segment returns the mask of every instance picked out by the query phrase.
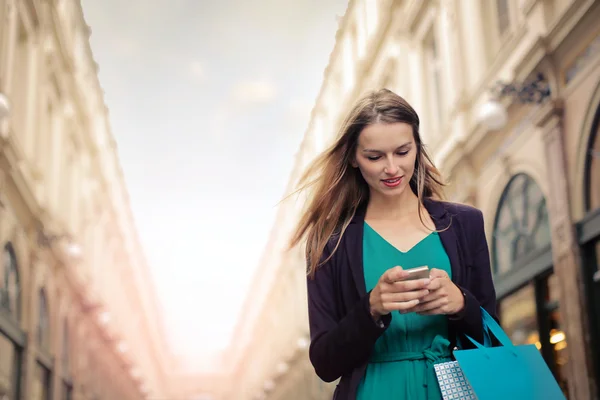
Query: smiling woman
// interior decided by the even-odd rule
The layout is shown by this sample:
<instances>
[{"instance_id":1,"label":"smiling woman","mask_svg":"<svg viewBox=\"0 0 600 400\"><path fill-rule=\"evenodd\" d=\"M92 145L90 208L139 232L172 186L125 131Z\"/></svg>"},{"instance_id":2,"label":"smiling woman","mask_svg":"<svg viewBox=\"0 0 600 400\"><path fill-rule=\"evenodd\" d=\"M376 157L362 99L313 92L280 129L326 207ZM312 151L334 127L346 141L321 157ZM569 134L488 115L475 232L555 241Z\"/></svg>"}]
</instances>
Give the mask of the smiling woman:
<instances>
[{"instance_id":1,"label":"smiling woman","mask_svg":"<svg viewBox=\"0 0 600 400\"><path fill-rule=\"evenodd\" d=\"M359 100L346 119L336 142L311 165L301 181L301 190L312 186L313 191L291 241L292 248L306 238L306 257L308 264L308 310L311 335L310 360L320 378L330 382L342 377L333 399L419 399L442 398L432 365L451 360L451 350L462 336L469 335L482 343L483 329L481 306L494 316L497 312L482 214L479 210L467 206L443 202L443 182L421 140L419 116L406 100L390 91L384 89L368 94ZM425 276L410 274L417 267L426 272Z\"/></svg>"}]
</instances>

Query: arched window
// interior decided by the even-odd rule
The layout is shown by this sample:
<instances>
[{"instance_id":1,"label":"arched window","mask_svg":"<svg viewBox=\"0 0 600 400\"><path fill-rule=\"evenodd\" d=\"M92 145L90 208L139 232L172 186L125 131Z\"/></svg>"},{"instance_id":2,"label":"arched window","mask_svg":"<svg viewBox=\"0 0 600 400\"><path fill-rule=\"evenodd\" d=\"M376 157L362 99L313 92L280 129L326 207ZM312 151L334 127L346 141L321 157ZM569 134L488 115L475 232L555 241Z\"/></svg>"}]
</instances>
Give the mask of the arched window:
<instances>
[{"instance_id":1,"label":"arched window","mask_svg":"<svg viewBox=\"0 0 600 400\"><path fill-rule=\"evenodd\" d=\"M9 242L4 248L2 265L0 267L0 309L7 311L14 319L18 321L20 317L20 286L16 256L12 246Z\"/></svg>"},{"instance_id":2,"label":"arched window","mask_svg":"<svg viewBox=\"0 0 600 400\"><path fill-rule=\"evenodd\" d=\"M596 118L598 121L593 129L592 136L589 143L587 158L586 175L586 207L588 211L591 211L600 208L600 108L598 109Z\"/></svg>"},{"instance_id":3,"label":"arched window","mask_svg":"<svg viewBox=\"0 0 600 400\"><path fill-rule=\"evenodd\" d=\"M50 329L49 322L49 316L47 299L45 290L43 288L39 290L38 300L39 302L38 318L37 343L43 350L48 350L50 346L49 329Z\"/></svg>"},{"instance_id":4,"label":"arched window","mask_svg":"<svg viewBox=\"0 0 600 400\"><path fill-rule=\"evenodd\" d=\"M545 198L538 185L527 174L518 174L513 177L505 189L501 198L494 226L492 248L494 274L504 274L519 265L518 260L534 251L547 248L550 244L550 228Z\"/></svg>"}]
</instances>

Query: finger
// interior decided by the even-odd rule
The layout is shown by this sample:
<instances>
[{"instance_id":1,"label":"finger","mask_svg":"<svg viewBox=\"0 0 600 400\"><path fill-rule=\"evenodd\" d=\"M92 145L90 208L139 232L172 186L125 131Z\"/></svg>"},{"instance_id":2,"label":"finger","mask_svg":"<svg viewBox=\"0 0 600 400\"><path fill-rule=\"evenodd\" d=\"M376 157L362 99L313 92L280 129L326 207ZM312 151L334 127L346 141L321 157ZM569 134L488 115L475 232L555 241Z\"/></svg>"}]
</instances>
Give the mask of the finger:
<instances>
[{"instance_id":1,"label":"finger","mask_svg":"<svg viewBox=\"0 0 600 400\"><path fill-rule=\"evenodd\" d=\"M416 280L411 280L401 281L395 282L391 284L391 290L395 292L405 292L424 289L427 288L431 281L430 279L420 279Z\"/></svg>"},{"instance_id":2,"label":"finger","mask_svg":"<svg viewBox=\"0 0 600 400\"><path fill-rule=\"evenodd\" d=\"M436 279L431 279L430 283L425 287L431 292L436 291L442 288L445 281L444 279L434 278Z\"/></svg>"},{"instance_id":3,"label":"finger","mask_svg":"<svg viewBox=\"0 0 600 400\"><path fill-rule=\"evenodd\" d=\"M404 311L412 309L414 307L419 304L419 300L411 300L413 301L401 302L396 302L384 303L383 306L385 310L390 311L399 311L404 312Z\"/></svg>"},{"instance_id":4,"label":"finger","mask_svg":"<svg viewBox=\"0 0 600 400\"><path fill-rule=\"evenodd\" d=\"M446 296L445 292L440 290L432 291L430 290L428 295L425 296L419 299L421 303L426 303L430 302L435 301L445 296Z\"/></svg>"},{"instance_id":5,"label":"finger","mask_svg":"<svg viewBox=\"0 0 600 400\"><path fill-rule=\"evenodd\" d=\"M430 271L430 278L449 278L449 277L446 271L434 268L433 267Z\"/></svg>"},{"instance_id":6,"label":"finger","mask_svg":"<svg viewBox=\"0 0 600 400\"><path fill-rule=\"evenodd\" d=\"M426 288L422 290L412 291L407 292L395 293L386 293L382 294L382 302L405 302L414 300L418 300L423 301L422 299L430 293Z\"/></svg>"},{"instance_id":7,"label":"finger","mask_svg":"<svg viewBox=\"0 0 600 400\"><path fill-rule=\"evenodd\" d=\"M440 308L442 308L448 304L448 301L446 297L444 297L432 301L426 302L421 302L416 306L414 308L414 312L420 313L427 312Z\"/></svg>"},{"instance_id":8,"label":"finger","mask_svg":"<svg viewBox=\"0 0 600 400\"><path fill-rule=\"evenodd\" d=\"M400 280L404 279L410 275L399 266L397 266L387 270L384 274L384 281L388 283L393 283Z\"/></svg>"}]
</instances>

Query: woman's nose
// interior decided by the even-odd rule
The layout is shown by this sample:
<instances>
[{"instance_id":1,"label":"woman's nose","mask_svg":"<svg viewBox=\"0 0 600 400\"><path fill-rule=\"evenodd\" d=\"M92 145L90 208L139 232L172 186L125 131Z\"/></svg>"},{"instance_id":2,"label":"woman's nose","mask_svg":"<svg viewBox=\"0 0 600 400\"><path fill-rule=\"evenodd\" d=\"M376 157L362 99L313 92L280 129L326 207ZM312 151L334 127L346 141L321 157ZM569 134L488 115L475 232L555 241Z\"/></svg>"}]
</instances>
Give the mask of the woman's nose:
<instances>
[{"instance_id":1,"label":"woman's nose","mask_svg":"<svg viewBox=\"0 0 600 400\"><path fill-rule=\"evenodd\" d=\"M385 168L384 167L384 172L389 175L394 176L398 173L399 167L396 165L390 160L389 159Z\"/></svg>"}]
</instances>

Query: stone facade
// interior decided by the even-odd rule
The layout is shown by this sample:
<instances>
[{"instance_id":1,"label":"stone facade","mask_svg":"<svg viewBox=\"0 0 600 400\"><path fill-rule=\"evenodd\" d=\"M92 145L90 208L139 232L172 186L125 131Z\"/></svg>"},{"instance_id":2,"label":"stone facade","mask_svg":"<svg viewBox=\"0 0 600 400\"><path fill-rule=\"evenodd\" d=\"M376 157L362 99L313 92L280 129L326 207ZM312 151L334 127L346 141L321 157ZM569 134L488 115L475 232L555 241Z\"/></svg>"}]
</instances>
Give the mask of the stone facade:
<instances>
[{"instance_id":1,"label":"stone facade","mask_svg":"<svg viewBox=\"0 0 600 400\"><path fill-rule=\"evenodd\" d=\"M587 0L351 0L341 23L305 137L298 152L288 189L291 193L300 174L315 155L330 144L351 103L366 90L386 87L404 96L421 116L423 138L448 181L447 199L472 204L484 211L502 322L515 343L536 343L570 399L587 400L597 396L600 364L600 174L600 30L600 2ZM301 248L286 252L283 247L297 218L302 200L283 202L238 327L230 361L231 381L236 383L219 394L222 399L330 399L335 384L324 384L312 373L307 357L307 323L304 266ZM495 97L492 90L498 81L515 84L526 83L541 72L550 86L550 95L541 103L525 103L513 96ZM496 100L506 112L506 123L493 131L481 118L482 106Z\"/></svg>"},{"instance_id":2,"label":"stone facade","mask_svg":"<svg viewBox=\"0 0 600 400\"><path fill-rule=\"evenodd\" d=\"M8 101L10 112L0 123L0 242L3 259L0 269L0 399L121 399L170 398L169 375L173 367L167 348L154 290L136 232L101 89L97 77L97 67L89 46L90 29L85 22L79 0L0 0L0 92Z\"/></svg>"}]
</instances>

